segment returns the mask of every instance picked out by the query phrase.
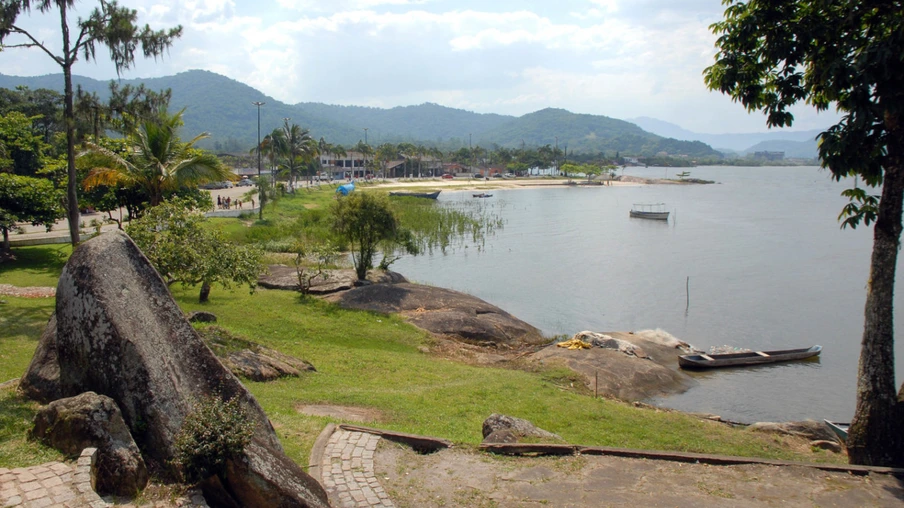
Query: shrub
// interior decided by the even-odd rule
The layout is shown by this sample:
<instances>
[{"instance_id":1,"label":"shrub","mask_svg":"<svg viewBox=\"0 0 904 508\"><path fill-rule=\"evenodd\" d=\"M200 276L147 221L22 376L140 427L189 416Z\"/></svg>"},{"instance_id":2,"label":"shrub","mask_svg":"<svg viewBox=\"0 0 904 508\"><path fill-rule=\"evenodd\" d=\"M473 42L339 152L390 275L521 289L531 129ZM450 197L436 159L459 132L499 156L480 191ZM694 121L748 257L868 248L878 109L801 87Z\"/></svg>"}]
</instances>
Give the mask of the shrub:
<instances>
[{"instance_id":1,"label":"shrub","mask_svg":"<svg viewBox=\"0 0 904 508\"><path fill-rule=\"evenodd\" d=\"M195 483L203 479L223 472L227 460L239 456L250 441L254 431L254 426L236 397L226 401L218 396L212 396L198 402L191 413L185 418L179 433L176 437L173 463L181 473L186 482Z\"/></svg>"}]
</instances>

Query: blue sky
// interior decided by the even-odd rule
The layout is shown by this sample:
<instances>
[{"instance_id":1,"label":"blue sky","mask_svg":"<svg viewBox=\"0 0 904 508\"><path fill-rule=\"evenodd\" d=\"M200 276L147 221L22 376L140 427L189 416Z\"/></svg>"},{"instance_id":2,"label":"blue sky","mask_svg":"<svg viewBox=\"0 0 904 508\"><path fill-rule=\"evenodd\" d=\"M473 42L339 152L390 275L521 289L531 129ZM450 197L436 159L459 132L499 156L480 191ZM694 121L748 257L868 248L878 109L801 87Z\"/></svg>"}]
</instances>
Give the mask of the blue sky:
<instances>
[{"instance_id":1,"label":"blue sky","mask_svg":"<svg viewBox=\"0 0 904 508\"><path fill-rule=\"evenodd\" d=\"M548 107L625 119L648 115L698 132L715 133L766 131L763 114L748 112L720 94L705 89L701 71L713 61L715 37L707 26L720 19L724 8L719 0L455 0L120 0L120 4L138 10L141 22L159 28L182 24L185 34L162 60L141 60L122 76L129 78L164 76L191 69L206 69L248 84L281 101L388 107L431 102L481 113L520 115ZM17 75L37 75L60 72L48 56L38 50L11 49L0 53L0 72ZM59 48L59 20L36 12L18 22L48 44ZM836 116L798 107L794 130L823 128L834 123ZM73 72L103 80L117 76L102 50L99 63L79 61ZM93 0L83 0L77 5L86 12L97 4Z\"/></svg>"}]
</instances>

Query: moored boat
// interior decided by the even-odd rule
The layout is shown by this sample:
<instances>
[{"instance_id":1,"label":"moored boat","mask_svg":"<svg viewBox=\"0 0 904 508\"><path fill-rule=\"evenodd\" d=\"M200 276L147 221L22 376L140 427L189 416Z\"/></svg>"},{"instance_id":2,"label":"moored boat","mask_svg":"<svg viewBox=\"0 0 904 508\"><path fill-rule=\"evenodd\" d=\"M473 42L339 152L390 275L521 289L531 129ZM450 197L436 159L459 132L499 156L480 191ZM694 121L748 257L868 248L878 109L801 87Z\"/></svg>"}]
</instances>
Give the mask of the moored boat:
<instances>
[{"instance_id":1,"label":"moored boat","mask_svg":"<svg viewBox=\"0 0 904 508\"><path fill-rule=\"evenodd\" d=\"M488 198L493 196L493 194L483 193L476 193L478 194L473 194L473 197L476 198Z\"/></svg>"},{"instance_id":2,"label":"moored boat","mask_svg":"<svg viewBox=\"0 0 904 508\"><path fill-rule=\"evenodd\" d=\"M847 440L850 423L844 423L834 422L827 420L823 420L835 434L843 441Z\"/></svg>"},{"instance_id":3,"label":"moored boat","mask_svg":"<svg viewBox=\"0 0 904 508\"><path fill-rule=\"evenodd\" d=\"M668 220L669 214L670 212L665 209L665 203L654 203L652 204L634 204L629 215L633 218L637 218L655 220Z\"/></svg>"},{"instance_id":4,"label":"moored boat","mask_svg":"<svg viewBox=\"0 0 904 508\"><path fill-rule=\"evenodd\" d=\"M760 351L720 354L692 354L679 356L679 366L683 368L701 369L764 364L806 359L818 356L822 350L821 346L817 345L809 348L768 351Z\"/></svg>"},{"instance_id":5,"label":"moored boat","mask_svg":"<svg viewBox=\"0 0 904 508\"><path fill-rule=\"evenodd\" d=\"M433 192L429 193L421 192L412 192L398 191L390 192L389 195L393 197L412 197L430 199L437 199L441 191L438 191Z\"/></svg>"}]
</instances>

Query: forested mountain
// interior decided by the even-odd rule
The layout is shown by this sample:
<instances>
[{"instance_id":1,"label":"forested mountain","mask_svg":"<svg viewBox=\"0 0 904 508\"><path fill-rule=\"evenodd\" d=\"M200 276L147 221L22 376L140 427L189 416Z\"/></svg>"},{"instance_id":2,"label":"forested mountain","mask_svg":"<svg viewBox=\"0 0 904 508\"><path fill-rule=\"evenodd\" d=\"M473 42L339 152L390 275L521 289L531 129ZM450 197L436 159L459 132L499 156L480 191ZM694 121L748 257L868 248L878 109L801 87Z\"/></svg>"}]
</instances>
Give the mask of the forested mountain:
<instances>
[{"instance_id":1,"label":"forested mountain","mask_svg":"<svg viewBox=\"0 0 904 508\"><path fill-rule=\"evenodd\" d=\"M581 153L609 152L613 154L617 151L624 155L640 154L649 155L665 152L671 155L685 155L694 157L715 156L719 154L710 147L700 142L679 141L654 135L629 122L599 115L575 114L562 109L547 108L512 120L485 134L486 140L506 147L517 147L524 143L528 145L558 145L560 149L568 148L569 152Z\"/></svg>"},{"instance_id":2,"label":"forested mountain","mask_svg":"<svg viewBox=\"0 0 904 508\"><path fill-rule=\"evenodd\" d=\"M341 106L313 103L285 104L235 80L207 71L194 70L159 78L121 80L122 85L144 85L152 90L172 89L171 110L185 108L185 137L208 131L212 137L199 145L218 151L248 151L257 141L257 109L251 102L260 101L267 103L260 109L262 137L280 125L284 118L310 130L315 139L322 137L332 143L350 146L363 139L367 128L368 141L373 145L388 142L411 141L457 148L468 145L470 135L472 144L489 147L495 144L511 147L554 144L557 136L560 148L567 148L570 153L620 152L622 156L666 154L697 157L716 156L717 152L702 143L667 139L644 131L636 125L604 116L577 114L557 109L547 109L519 117L491 114L480 114L428 103L420 105L385 109L355 106ZM34 77L15 77L0 74L0 88L12 88L23 85L32 89L45 88L61 91L63 80L60 74ZM74 75L74 82L88 92L95 92L104 100L108 95L108 83Z\"/></svg>"}]
</instances>

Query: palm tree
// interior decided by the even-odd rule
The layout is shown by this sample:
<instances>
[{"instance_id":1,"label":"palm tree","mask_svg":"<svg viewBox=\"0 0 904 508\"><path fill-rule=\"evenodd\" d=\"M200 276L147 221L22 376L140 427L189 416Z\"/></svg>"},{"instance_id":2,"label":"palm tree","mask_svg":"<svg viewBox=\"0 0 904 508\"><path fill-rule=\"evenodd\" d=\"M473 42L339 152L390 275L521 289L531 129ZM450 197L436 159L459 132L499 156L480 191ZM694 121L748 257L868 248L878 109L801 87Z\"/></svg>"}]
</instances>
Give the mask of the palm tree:
<instances>
[{"instance_id":1,"label":"palm tree","mask_svg":"<svg viewBox=\"0 0 904 508\"><path fill-rule=\"evenodd\" d=\"M289 125L288 119L285 123L282 129L284 138L284 143L282 147L281 154L284 159L283 167L285 172L288 174L293 192L298 179L298 175L301 171L310 167L310 164L319 153L317 141L312 138L308 129L302 128L296 124Z\"/></svg>"},{"instance_id":2,"label":"palm tree","mask_svg":"<svg viewBox=\"0 0 904 508\"><path fill-rule=\"evenodd\" d=\"M139 187L149 195L151 206L157 206L162 202L165 193L182 187L195 185L201 182L230 179L230 169L222 165L215 155L194 148L194 144L210 135L202 133L186 143L181 142L177 131L183 124L183 110L171 116L165 110L140 122L138 126L128 133L127 139L130 146L128 153L122 155L95 144L87 142L89 150L83 154L94 165L83 183L84 188L90 189L100 185L113 185L120 184Z\"/></svg>"}]
</instances>

